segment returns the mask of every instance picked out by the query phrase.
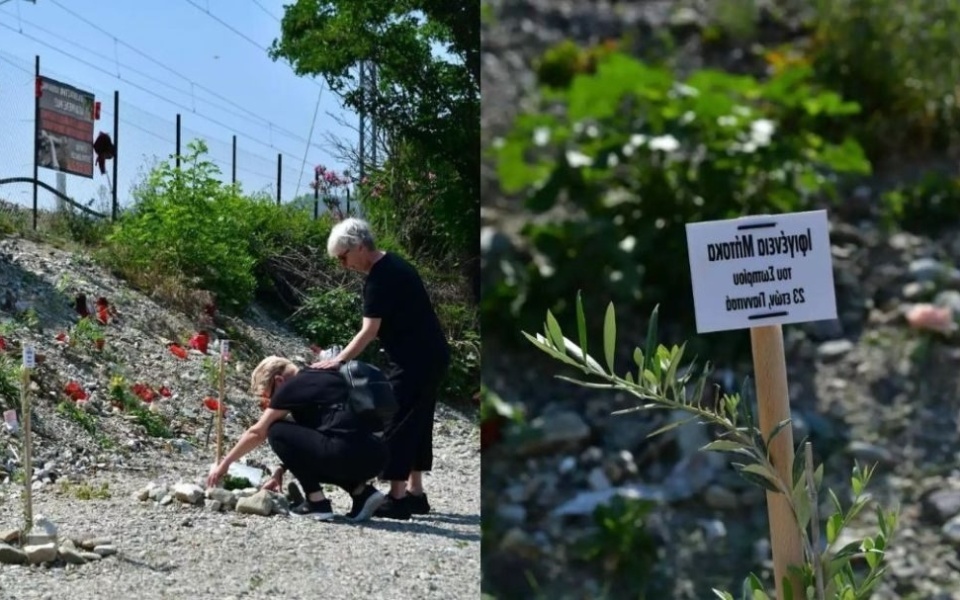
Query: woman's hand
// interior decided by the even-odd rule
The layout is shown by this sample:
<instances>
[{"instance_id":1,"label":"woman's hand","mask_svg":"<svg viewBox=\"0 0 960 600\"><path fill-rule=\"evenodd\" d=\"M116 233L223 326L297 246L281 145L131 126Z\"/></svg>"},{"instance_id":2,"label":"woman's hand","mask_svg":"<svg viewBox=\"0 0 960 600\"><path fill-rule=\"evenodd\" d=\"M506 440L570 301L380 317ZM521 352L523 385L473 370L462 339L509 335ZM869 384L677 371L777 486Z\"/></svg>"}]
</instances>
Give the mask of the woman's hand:
<instances>
[{"instance_id":1,"label":"woman's hand","mask_svg":"<svg viewBox=\"0 0 960 600\"><path fill-rule=\"evenodd\" d=\"M268 480L261 485L260 489L279 493L282 485L282 481L276 476L271 476Z\"/></svg>"},{"instance_id":2,"label":"woman's hand","mask_svg":"<svg viewBox=\"0 0 960 600\"><path fill-rule=\"evenodd\" d=\"M336 359L327 359L311 364L311 368L316 369L335 369L340 367L344 363Z\"/></svg>"},{"instance_id":3,"label":"woman's hand","mask_svg":"<svg viewBox=\"0 0 960 600\"><path fill-rule=\"evenodd\" d=\"M227 471L227 465L223 462L220 463L211 467L206 483L208 488L212 488L217 487L219 481L223 478Z\"/></svg>"}]
</instances>

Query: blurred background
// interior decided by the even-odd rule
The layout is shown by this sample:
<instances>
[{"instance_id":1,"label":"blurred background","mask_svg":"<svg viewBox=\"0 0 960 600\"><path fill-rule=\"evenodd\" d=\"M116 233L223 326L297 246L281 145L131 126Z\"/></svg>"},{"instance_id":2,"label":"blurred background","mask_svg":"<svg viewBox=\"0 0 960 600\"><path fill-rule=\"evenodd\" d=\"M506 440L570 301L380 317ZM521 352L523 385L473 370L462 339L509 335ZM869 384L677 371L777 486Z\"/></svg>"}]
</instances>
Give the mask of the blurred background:
<instances>
[{"instance_id":1,"label":"blurred background","mask_svg":"<svg viewBox=\"0 0 960 600\"><path fill-rule=\"evenodd\" d=\"M688 343L687 356L714 364L712 380L723 391L751 396L752 365L748 331L696 336L684 226L688 222L825 208L829 211L838 320L784 327L795 442L807 437L825 471L824 482L846 506L854 498L849 477L855 461L876 466L870 499L884 509L900 508L900 521L886 556L887 574L870 598L960 599L960 480L957 433L960 288L960 183L957 160L960 108L960 3L880 0L741 0L576 2L550 0L484 0L482 44L483 478L484 592L494 598L578 597L706 599L715 588L739 594L743 580L752 572L773 592L764 493L738 476L726 463L696 458L715 431L686 426L654 438L647 436L674 415L642 412L614 417L611 412L636 405L627 393L583 388L555 378L578 373L535 348L520 332L539 333L550 309L569 338L576 339L575 298L582 291L591 348L599 348L606 305L617 306L618 364L625 371L635 346L643 346L649 314L660 306L660 343ZM837 544L860 540L879 531L872 509L852 520ZM661 491L656 500L636 499L638 489Z\"/></svg>"}]
</instances>

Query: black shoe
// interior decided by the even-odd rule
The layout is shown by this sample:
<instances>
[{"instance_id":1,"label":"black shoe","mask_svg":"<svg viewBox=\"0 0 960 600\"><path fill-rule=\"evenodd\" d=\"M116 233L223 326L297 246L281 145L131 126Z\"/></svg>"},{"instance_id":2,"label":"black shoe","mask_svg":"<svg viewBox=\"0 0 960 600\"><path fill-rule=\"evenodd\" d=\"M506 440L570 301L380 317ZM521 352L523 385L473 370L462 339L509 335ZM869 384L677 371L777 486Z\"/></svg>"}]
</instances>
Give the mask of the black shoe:
<instances>
[{"instance_id":1,"label":"black shoe","mask_svg":"<svg viewBox=\"0 0 960 600\"><path fill-rule=\"evenodd\" d=\"M350 520L357 521L364 521L370 519L385 502L386 498L383 494L370 485L366 485L364 489L360 494L351 496L353 500L352 509L346 515Z\"/></svg>"},{"instance_id":2,"label":"black shoe","mask_svg":"<svg viewBox=\"0 0 960 600\"><path fill-rule=\"evenodd\" d=\"M411 517L411 511L407 496L398 499L388 495L383 503L376 512L375 516L381 518L404 520L409 520Z\"/></svg>"},{"instance_id":3,"label":"black shoe","mask_svg":"<svg viewBox=\"0 0 960 600\"><path fill-rule=\"evenodd\" d=\"M325 499L317 502L306 500L291 510L291 514L299 516L303 516L322 521L332 520L335 516L332 509L332 505L329 499Z\"/></svg>"},{"instance_id":4,"label":"black shoe","mask_svg":"<svg viewBox=\"0 0 960 600\"><path fill-rule=\"evenodd\" d=\"M291 507L294 508L303 503L305 499L298 485L292 480L287 487L287 498Z\"/></svg>"},{"instance_id":5,"label":"black shoe","mask_svg":"<svg viewBox=\"0 0 960 600\"><path fill-rule=\"evenodd\" d=\"M431 509L425 492L418 495L407 492L406 501L410 509L411 515L425 515L429 513Z\"/></svg>"}]
</instances>

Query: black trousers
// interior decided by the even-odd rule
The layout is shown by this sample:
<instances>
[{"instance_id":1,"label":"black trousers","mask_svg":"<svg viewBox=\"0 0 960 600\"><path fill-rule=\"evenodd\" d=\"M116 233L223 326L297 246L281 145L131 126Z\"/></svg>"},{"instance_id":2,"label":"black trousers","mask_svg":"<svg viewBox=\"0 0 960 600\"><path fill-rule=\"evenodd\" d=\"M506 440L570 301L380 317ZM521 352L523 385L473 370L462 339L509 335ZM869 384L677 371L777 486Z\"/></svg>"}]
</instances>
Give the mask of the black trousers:
<instances>
[{"instance_id":1,"label":"black trousers","mask_svg":"<svg viewBox=\"0 0 960 600\"><path fill-rule=\"evenodd\" d=\"M438 369L430 373L414 373L397 370L390 378L398 405L398 412L383 434L389 449L389 456L386 467L380 477L384 481L399 481L407 479L412 471L431 471L433 461L433 428L436 405L440 386L449 366L449 362L440 364Z\"/></svg>"},{"instance_id":2,"label":"black trousers","mask_svg":"<svg viewBox=\"0 0 960 600\"><path fill-rule=\"evenodd\" d=\"M268 442L277 456L298 481L306 494L321 491L321 484L335 485L352 494L359 486L376 477L383 469L387 458L387 448L382 440L369 433L348 433L323 432L289 421L276 421L268 429Z\"/></svg>"}]
</instances>

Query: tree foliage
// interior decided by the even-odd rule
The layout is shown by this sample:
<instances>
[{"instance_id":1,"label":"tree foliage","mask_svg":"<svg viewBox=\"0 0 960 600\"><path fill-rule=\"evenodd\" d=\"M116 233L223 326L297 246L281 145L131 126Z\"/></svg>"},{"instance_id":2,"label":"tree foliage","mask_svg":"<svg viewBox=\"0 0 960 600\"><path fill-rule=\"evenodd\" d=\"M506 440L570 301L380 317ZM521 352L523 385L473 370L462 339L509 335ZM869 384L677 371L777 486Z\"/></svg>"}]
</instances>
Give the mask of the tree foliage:
<instances>
[{"instance_id":1,"label":"tree foliage","mask_svg":"<svg viewBox=\"0 0 960 600\"><path fill-rule=\"evenodd\" d=\"M476 198L479 187L479 3L458 3L435 0L406 0L399 2L387 0L298 0L287 7L282 23L282 36L272 44L271 57L288 60L298 75L321 75L347 107L373 115L382 127L422 148L425 154L442 157L456 167L468 198ZM378 89L376 94L364 94L359 85L358 66L365 61L372 61L377 67Z\"/></svg>"}]
</instances>

